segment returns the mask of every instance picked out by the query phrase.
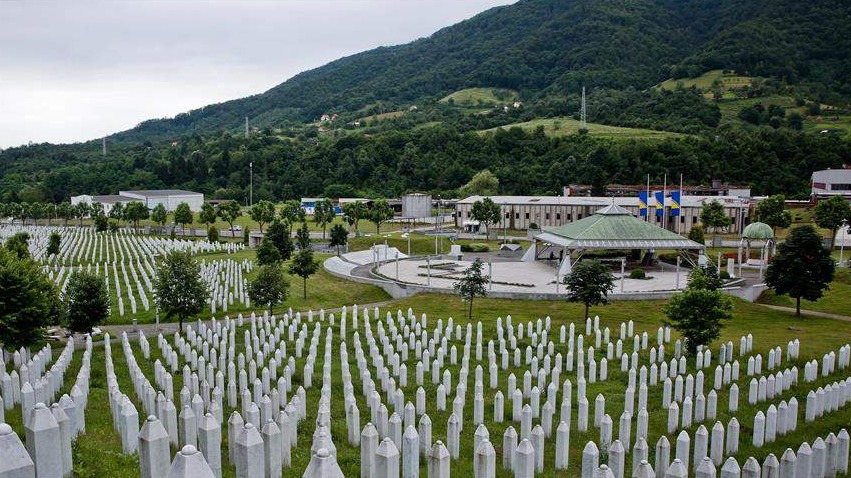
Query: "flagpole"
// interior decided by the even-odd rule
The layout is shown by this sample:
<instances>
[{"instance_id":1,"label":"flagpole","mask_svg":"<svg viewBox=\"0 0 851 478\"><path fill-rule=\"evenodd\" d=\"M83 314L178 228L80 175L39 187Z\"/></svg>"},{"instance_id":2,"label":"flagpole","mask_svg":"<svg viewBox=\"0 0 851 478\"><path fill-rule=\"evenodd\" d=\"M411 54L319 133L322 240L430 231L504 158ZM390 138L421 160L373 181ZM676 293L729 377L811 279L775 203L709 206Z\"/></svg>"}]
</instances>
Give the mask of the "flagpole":
<instances>
[{"instance_id":1,"label":"flagpole","mask_svg":"<svg viewBox=\"0 0 851 478\"><path fill-rule=\"evenodd\" d=\"M679 197L678 212L677 233L681 235L681 226L683 219L683 195L684 197L683 190L683 175L681 172L680 176Z\"/></svg>"},{"instance_id":2,"label":"flagpole","mask_svg":"<svg viewBox=\"0 0 851 478\"><path fill-rule=\"evenodd\" d=\"M647 188L646 211L645 220L650 223L650 212L649 205L651 200L650 193L650 176L648 173L647 178Z\"/></svg>"},{"instance_id":3,"label":"flagpole","mask_svg":"<svg viewBox=\"0 0 851 478\"><path fill-rule=\"evenodd\" d=\"M667 219L667 214L665 204L666 204L667 186L667 173L665 173L663 183L662 209L663 214L662 215L662 227L666 229Z\"/></svg>"}]
</instances>

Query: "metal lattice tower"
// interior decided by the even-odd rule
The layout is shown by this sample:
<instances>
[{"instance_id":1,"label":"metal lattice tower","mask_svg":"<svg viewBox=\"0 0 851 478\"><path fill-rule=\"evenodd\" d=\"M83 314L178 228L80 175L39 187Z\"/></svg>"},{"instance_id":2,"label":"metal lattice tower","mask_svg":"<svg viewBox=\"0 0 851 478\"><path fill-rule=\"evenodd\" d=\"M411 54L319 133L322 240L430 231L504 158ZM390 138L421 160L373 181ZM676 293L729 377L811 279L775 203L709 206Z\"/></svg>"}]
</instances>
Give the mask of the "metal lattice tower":
<instances>
[{"instance_id":1,"label":"metal lattice tower","mask_svg":"<svg viewBox=\"0 0 851 478\"><path fill-rule=\"evenodd\" d=\"M580 118L580 122L579 129L587 129L586 101L585 88L583 85L582 90L581 103Z\"/></svg>"}]
</instances>

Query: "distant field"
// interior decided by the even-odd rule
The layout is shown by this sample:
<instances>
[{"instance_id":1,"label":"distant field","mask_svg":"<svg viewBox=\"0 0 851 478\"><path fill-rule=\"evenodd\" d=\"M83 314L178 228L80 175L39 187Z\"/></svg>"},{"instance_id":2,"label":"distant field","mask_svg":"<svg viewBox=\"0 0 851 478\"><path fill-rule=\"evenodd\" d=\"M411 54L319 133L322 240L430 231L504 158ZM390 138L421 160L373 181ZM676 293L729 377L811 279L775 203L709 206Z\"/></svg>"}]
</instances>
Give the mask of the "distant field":
<instances>
[{"instance_id":1,"label":"distant field","mask_svg":"<svg viewBox=\"0 0 851 478\"><path fill-rule=\"evenodd\" d=\"M367 121L371 121L376 120L380 121L385 120L397 118L403 116L406 112L401 110L399 111L395 111L367 116L357 120L362 122Z\"/></svg>"},{"instance_id":2,"label":"distant field","mask_svg":"<svg viewBox=\"0 0 851 478\"><path fill-rule=\"evenodd\" d=\"M507 89L489 88L470 88L457 91L441 99L440 103L448 103L451 98L457 106L471 106L500 104L505 103L512 102L516 99L517 95L515 91Z\"/></svg>"},{"instance_id":3,"label":"distant field","mask_svg":"<svg viewBox=\"0 0 851 478\"><path fill-rule=\"evenodd\" d=\"M588 134L598 137L614 139L649 139L654 140L685 136L681 134L655 130L621 127L588 123ZM526 122L506 125L500 128L508 129L516 126L528 131L533 131L540 126L544 126L544 132L549 136L564 136L578 133L579 127L579 121L568 117L556 117L558 118L537 119ZM479 131L483 133L495 132L497 128Z\"/></svg>"},{"instance_id":4,"label":"distant field","mask_svg":"<svg viewBox=\"0 0 851 478\"><path fill-rule=\"evenodd\" d=\"M739 112L744 109L760 103L765 106L776 105L786 108L795 108L795 103L793 98L785 96L776 95L752 98L747 98L731 100L726 100L718 102L722 117L720 122L737 121Z\"/></svg>"},{"instance_id":5,"label":"distant field","mask_svg":"<svg viewBox=\"0 0 851 478\"><path fill-rule=\"evenodd\" d=\"M748 87L753 83L753 78L746 76L740 76L733 73L725 73L721 69L709 71L698 77L694 78L668 79L653 88L667 90L674 90L680 84L687 89L693 86L705 91L712 89L716 81L720 81L722 87L726 90Z\"/></svg>"}]
</instances>

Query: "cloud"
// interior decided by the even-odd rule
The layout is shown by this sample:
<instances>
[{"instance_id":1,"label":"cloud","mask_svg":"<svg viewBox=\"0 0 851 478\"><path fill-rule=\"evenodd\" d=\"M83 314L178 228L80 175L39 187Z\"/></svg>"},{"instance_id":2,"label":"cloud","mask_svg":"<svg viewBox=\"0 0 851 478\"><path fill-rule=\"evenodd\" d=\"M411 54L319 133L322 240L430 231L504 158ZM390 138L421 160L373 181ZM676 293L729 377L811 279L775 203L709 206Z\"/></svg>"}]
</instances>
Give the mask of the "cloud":
<instances>
[{"instance_id":1,"label":"cloud","mask_svg":"<svg viewBox=\"0 0 851 478\"><path fill-rule=\"evenodd\" d=\"M302 71L322 65L337 58L376 47L409 42L495 6L511 3L515 0L330 0L232 1L33 1L0 1L0 18L4 19L0 34L0 127L0 148L31 142L68 142L86 140L130 128L146 119L169 116L201 106L262 92Z\"/></svg>"}]
</instances>

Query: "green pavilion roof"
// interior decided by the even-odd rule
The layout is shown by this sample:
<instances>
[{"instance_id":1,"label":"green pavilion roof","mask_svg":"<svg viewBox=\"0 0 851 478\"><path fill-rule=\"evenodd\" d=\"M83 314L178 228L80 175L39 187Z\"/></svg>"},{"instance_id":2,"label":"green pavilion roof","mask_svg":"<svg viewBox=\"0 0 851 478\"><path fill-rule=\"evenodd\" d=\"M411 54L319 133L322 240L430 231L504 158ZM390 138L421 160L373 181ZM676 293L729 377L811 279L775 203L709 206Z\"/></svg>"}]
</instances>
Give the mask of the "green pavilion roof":
<instances>
[{"instance_id":1,"label":"green pavilion roof","mask_svg":"<svg viewBox=\"0 0 851 478\"><path fill-rule=\"evenodd\" d=\"M746 226L741 236L748 239L767 240L773 238L774 236L772 228L767 224L760 222L755 222Z\"/></svg>"},{"instance_id":2,"label":"green pavilion roof","mask_svg":"<svg viewBox=\"0 0 851 478\"><path fill-rule=\"evenodd\" d=\"M635 217L626 209L613 204L597 211L593 215L571 223L556 227L544 229L535 239L570 249L703 249L704 246L658 226Z\"/></svg>"}]
</instances>

